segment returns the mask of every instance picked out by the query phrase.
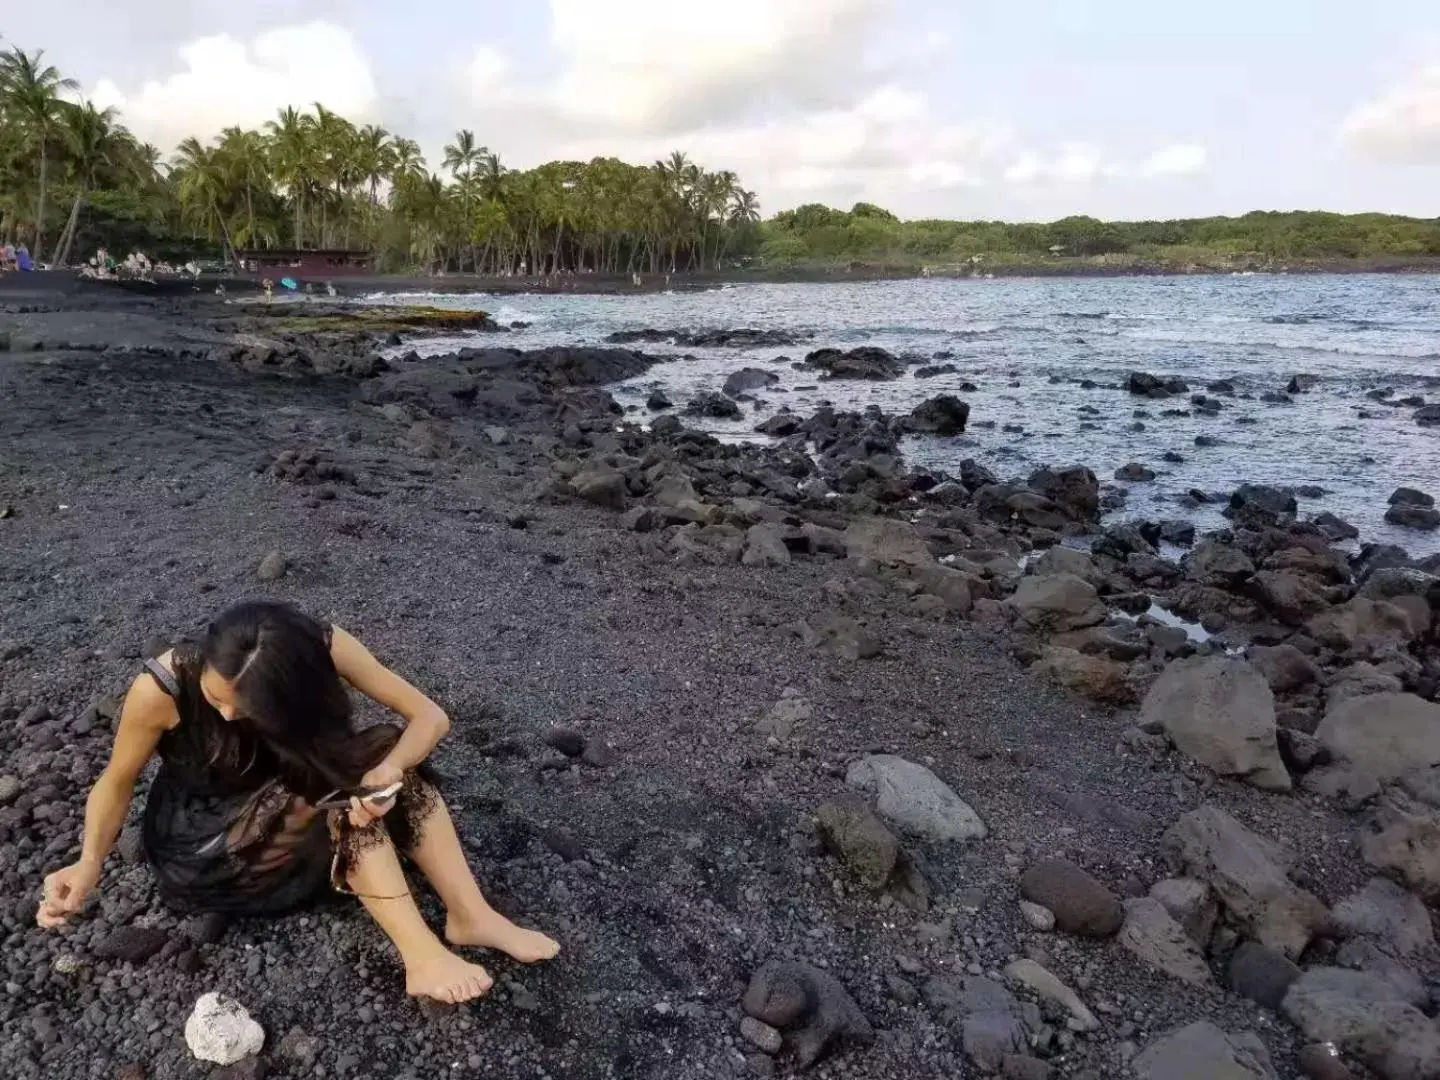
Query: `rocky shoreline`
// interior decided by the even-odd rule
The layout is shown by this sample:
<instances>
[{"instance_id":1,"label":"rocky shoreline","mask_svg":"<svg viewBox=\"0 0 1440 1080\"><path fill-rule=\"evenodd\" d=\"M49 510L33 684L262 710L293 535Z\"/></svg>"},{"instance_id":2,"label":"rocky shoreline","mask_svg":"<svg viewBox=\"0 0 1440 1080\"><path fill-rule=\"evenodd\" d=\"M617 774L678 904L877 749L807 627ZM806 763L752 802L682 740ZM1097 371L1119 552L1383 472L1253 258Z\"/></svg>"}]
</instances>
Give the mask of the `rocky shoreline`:
<instances>
[{"instance_id":1,"label":"rocky shoreline","mask_svg":"<svg viewBox=\"0 0 1440 1080\"><path fill-rule=\"evenodd\" d=\"M18 886L5 910L1 1055L17 1077L769 1076L810 1065L822 1077L1440 1077L1431 902L1440 899L1439 565L1386 546L1342 553L1343 521L1296 521L1290 494L1248 485L1226 495L1231 529L1197 538L1182 520L1100 526L1103 486L1083 465L1003 481L972 461L954 478L909 466L899 451L907 432L963 433L970 410L943 395L905 417L832 412L770 417L771 445L719 443L674 415L627 416L605 387L645 374L654 358L625 348L521 350L522 334L423 361L396 344L425 324L347 325L343 309L307 326L202 300L90 304L75 296L0 313L0 687L0 869ZM543 971L492 961L497 992L473 1010L424 1009L402 999L394 960L358 910L340 901L282 920L223 925L164 912L127 833L88 919L59 935L33 927L40 875L75 851L84 788L104 761L117 697L140 657L231 600L260 591L287 597L349 627L447 705L456 726L438 760L483 885L566 944L565 957ZM197 998L213 990L240 1001L266 1032L262 1052L220 1070L191 1056L183 1029ZM895 358L817 344L808 361L819 378L885 377ZM742 404L754 381L742 378L700 409ZM1401 515L1428 509L1424 492L1397 492Z\"/></svg>"}]
</instances>

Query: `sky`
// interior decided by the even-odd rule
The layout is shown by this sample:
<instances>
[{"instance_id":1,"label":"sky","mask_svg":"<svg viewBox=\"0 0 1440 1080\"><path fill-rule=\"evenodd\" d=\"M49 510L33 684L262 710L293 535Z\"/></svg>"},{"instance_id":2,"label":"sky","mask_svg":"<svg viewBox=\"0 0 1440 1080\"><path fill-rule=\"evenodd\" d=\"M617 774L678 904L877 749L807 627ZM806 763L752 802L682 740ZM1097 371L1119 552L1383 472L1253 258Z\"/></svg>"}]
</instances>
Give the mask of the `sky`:
<instances>
[{"instance_id":1,"label":"sky","mask_svg":"<svg viewBox=\"0 0 1440 1080\"><path fill-rule=\"evenodd\" d=\"M1047 220L1078 213L1126 219L1236 214L1255 209L1318 209L1440 215L1440 1L1428 0L1205 0L729 0L721 4L679 0L246 0L44 0L6 5L3 44L41 49L98 104L117 106L134 133L167 151L186 135L212 136L227 125L259 126L283 106L317 101L357 122L374 122L418 140L434 167L455 130L467 127L511 168L607 154L646 164L679 148L708 169L733 169L769 214L803 203L877 203L905 217Z\"/></svg>"}]
</instances>

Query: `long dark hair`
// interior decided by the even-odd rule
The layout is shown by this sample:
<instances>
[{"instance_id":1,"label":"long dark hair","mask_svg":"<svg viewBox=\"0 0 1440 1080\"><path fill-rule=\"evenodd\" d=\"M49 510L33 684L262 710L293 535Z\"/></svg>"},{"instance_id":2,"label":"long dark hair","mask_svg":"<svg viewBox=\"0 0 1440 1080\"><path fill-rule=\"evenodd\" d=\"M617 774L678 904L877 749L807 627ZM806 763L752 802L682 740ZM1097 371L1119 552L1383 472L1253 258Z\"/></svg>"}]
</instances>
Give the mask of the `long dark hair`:
<instances>
[{"instance_id":1,"label":"long dark hair","mask_svg":"<svg viewBox=\"0 0 1440 1080\"><path fill-rule=\"evenodd\" d=\"M337 789L351 790L383 754L374 737L364 738L354 729L351 699L330 655L329 628L289 605L271 601L249 601L225 610L208 625L200 650L204 665L232 683L237 703L236 723L257 738L275 757L282 778L291 790L313 801Z\"/></svg>"}]
</instances>

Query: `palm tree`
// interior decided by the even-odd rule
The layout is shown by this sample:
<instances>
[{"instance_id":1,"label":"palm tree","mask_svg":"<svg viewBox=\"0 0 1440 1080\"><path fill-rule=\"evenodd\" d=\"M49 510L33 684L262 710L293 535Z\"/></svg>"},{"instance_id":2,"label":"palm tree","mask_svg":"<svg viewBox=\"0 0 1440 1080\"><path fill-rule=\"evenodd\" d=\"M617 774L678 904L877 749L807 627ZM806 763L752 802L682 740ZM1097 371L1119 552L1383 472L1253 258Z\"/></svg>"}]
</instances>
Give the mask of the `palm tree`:
<instances>
[{"instance_id":1,"label":"palm tree","mask_svg":"<svg viewBox=\"0 0 1440 1080\"><path fill-rule=\"evenodd\" d=\"M271 179L271 156L263 138L258 132L232 127L222 131L217 149L216 165L224 172L227 189L239 188L243 193L245 220L243 227L237 226L236 240L248 246L256 245L259 233L255 208L255 195L269 191Z\"/></svg>"},{"instance_id":2,"label":"palm tree","mask_svg":"<svg viewBox=\"0 0 1440 1080\"><path fill-rule=\"evenodd\" d=\"M97 171L104 165L113 164L112 156L123 150L129 133L116 125L118 113L113 107L97 111L91 102L87 101L80 105L68 105L63 112L63 133L79 185L66 226L57 245L55 265L64 266L68 259L83 202L95 183Z\"/></svg>"},{"instance_id":3,"label":"palm tree","mask_svg":"<svg viewBox=\"0 0 1440 1080\"><path fill-rule=\"evenodd\" d=\"M222 207L227 191L227 170L218 150L203 146L194 136L183 141L177 149L173 171L182 210L193 229L201 230L207 239L214 240L218 231L232 260L235 250Z\"/></svg>"},{"instance_id":4,"label":"palm tree","mask_svg":"<svg viewBox=\"0 0 1440 1080\"><path fill-rule=\"evenodd\" d=\"M467 222L470 217L470 207L474 196L473 181L476 167L489 153L485 147L476 145L474 133L467 129L457 131L454 143L445 145L443 167L449 170L460 186L463 212ZM476 251L471 245L472 269L476 259Z\"/></svg>"},{"instance_id":5,"label":"palm tree","mask_svg":"<svg viewBox=\"0 0 1440 1080\"><path fill-rule=\"evenodd\" d=\"M64 103L61 93L79 89L75 79L64 78L54 66L44 64L42 50L37 50L32 57L15 47L0 56L0 80L3 84L8 116L14 116L28 130L38 161L38 178L34 244L32 254L37 262L42 259L48 162L47 147L59 121Z\"/></svg>"},{"instance_id":6,"label":"palm tree","mask_svg":"<svg viewBox=\"0 0 1440 1080\"><path fill-rule=\"evenodd\" d=\"M396 138L392 144L393 150L390 162L389 180L396 185L402 177L423 178L427 176L425 160L416 141L406 138Z\"/></svg>"},{"instance_id":7,"label":"palm tree","mask_svg":"<svg viewBox=\"0 0 1440 1080\"><path fill-rule=\"evenodd\" d=\"M294 244L297 249L303 247L303 220L305 189L311 178L313 120L291 106L279 111L278 118L267 123L275 176L287 188L294 207Z\"/></svg>"}]
</instances>

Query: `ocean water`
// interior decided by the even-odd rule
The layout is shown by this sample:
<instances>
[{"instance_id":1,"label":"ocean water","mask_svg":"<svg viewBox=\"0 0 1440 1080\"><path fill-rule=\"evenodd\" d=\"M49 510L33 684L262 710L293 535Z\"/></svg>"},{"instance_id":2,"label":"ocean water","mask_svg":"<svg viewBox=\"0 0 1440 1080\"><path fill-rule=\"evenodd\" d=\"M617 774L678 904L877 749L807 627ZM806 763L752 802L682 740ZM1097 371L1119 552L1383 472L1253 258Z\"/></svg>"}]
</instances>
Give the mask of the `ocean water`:
<instances>
[{"instance_id":1,"label":"ocean water","mask_svg":"<svg viewBox=\"0 0 1440 1080\"><path fill-rule=\"evenodd\" d=\"M487 310L502 323L529 322L504 342L517 347L601 342L616 329L779 328L811 335L805 343L784 348L683 350L664 343L632 347L671 358L639 380L613 388L617 399L645 415L644 399L657 386L679 405L698 392L719 388L728 372L744 365L772 370L781 378L743 422L689 421L726 438L754 438L753 425L784 406L804 415L825 403L849 410L876 404L888 412L907 411L935 393L958 393L972 406L970 431L959 439L911 438L905 450L915 462L952 471L964 457L975 457L1003 476L1023 476L1039 465L1088 464L1104 482L1128 490L1127 506L1110 517L1189 517L1205 528L1224 524L1214 510L1186 511L1175 500L1189 489L1226 493L1244 481L1323 489L1321 497L1300 499L1302 514L1330 510L1360 527L1363 539L1398 543L1418 555L1440 550L1440 536L1387 526L1382 519L1392 490L1413 485L1440 497L1440 428L1421 429L1412 419L1413 408L1394 408L1365 397L1377 387L1440 402L1440 277L1379 275L1325 276L1246 275L1181 278L923 280L853 284L736 285L713 291L616 296L424 294L426 303ZM814 347L876 345L927 363L953 363L957 374L882 383L818 382L814 374L790 367ZM1133 397L1122 388L1130 371L1180 376L1199 394L1214 380L1229 379L1237 389L1214 417L1193 411L1186 396L1156 402ZM1281 405L1260 401L1299 373L1316 377L1314 388ZM1159 473L1154 482L1124 483L1111 479L1116 468L1136 460ZM425 353L443 352L465 343L496 344L493 334L417 342ZM1183 456L1179 464L1161 460L1167 450ZM1195 445L1202 434L1217 445Z\"/></svg>"}]
</instances>

